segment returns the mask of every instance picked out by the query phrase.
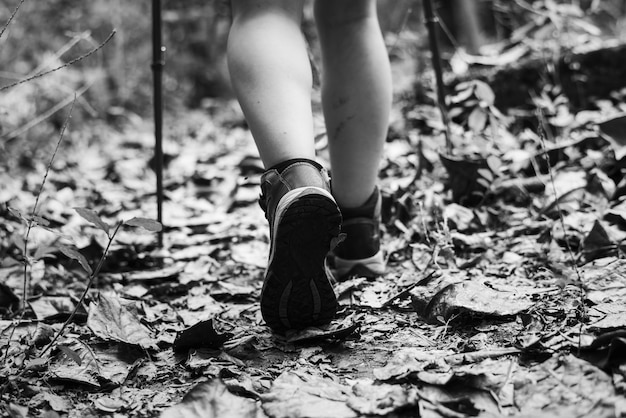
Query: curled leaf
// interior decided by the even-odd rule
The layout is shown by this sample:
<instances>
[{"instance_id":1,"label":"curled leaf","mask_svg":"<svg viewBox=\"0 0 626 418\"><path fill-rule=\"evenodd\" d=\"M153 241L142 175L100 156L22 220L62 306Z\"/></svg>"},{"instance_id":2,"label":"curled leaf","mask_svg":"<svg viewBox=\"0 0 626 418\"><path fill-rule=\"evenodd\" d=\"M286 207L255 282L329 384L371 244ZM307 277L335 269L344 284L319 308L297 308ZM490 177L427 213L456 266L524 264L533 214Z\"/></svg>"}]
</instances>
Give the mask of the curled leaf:
<instances>
[{"instance_id":1,"label":"curled leaf","mask_svg":"<svg viewBox=\"0 0 626 418\"><path fill-rule=\"evenodd\" d=\"M221 347L225 341L229 340L233 335L229 333L218 334L213 325L213 319L208 320L199 322L178 334L173 345L174 352L182 352L191 348L209 348L216 349Z\"/></svg>"},{"instance_id":2,"label":"curled leaf","mask_svg":"<svg viewBox=\"0 0 626 418\"><path fill-rule=\"evenodd\" d=\"M90 209L86 208L81 208L75 207L76 212L82 217L86 220L105 232L107 235L109 234L110 226L102 220L96 212Z\"/></svg>"},{"instance_id":3,"label":"curled leaf","mask_svg":"<svg viewBox=\"0 0 626 418\"><path fill-rule=\"evenodd\" d=\"M140 227L148 231L153 232L157 232L162 230L162 224L159 222L151 219L138 217L135 217L123 223L126 225Z\"/></svg>"}]
</instances>

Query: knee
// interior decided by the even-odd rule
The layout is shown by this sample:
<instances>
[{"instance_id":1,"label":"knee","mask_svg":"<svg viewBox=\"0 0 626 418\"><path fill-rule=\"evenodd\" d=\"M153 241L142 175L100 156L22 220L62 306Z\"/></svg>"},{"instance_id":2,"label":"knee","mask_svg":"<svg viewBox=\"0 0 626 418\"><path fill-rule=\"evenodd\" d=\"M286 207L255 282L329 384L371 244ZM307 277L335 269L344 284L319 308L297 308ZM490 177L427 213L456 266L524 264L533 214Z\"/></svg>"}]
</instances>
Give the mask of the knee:
<instances>
[{"instance_id":1,"label":"knee","mask_svg":"<svg viewBox=\"0 0 626 418\"><path fill-rule=\"evenodd\" d=\"M376 9L376 0L317 0L315 3L315 17L317 26L323 29L350 25L373 18L377 18Z\"/></svg>"}]
</instances>

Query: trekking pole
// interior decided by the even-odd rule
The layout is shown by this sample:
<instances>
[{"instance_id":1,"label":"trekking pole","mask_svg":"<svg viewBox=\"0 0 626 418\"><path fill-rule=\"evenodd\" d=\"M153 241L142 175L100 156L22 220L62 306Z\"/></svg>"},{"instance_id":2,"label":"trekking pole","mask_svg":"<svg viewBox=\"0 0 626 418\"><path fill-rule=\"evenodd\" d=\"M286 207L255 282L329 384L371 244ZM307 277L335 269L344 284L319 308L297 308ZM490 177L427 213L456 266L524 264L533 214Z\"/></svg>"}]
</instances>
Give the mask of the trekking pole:
<instances>
[{"instance_id":1,"label":"trekking pole","mask_svg":"<svg viewBox=\"0 0 626 418\"><path fill-rule=\"evenodd\" d=\"M442 119L445 129L444 133L446 142L446 148L449 155L452 151L452 145L450 135L449 119L445 99L445 87L443 81L442 69L439 48L437 33L437 25L439 22L433 11L432 0L423 0L425 20L429 38L429 43L432 57L431 57L436 80L437 100Z\"/></svg>"},{"instance_id":2,"label":"trekking pole","mask_svg":"<svg viewBox=\"0 0 626 418\"><path fill-rule=\"evenodd\" d=\"M153 99L154 109L155 141L155 161L156 185L157 207L157 220L162 224L163 212L163 158L162 135L163 116L162 95L162 76L164 64L164 56L165 48L162 44L162 39L161 0L152 0L152 31L153 61L151 66L153 74L153 89L154 95ZM158 233L158 244L159 248L163 248L163 227Z\"/></svg>"}]
</instances>

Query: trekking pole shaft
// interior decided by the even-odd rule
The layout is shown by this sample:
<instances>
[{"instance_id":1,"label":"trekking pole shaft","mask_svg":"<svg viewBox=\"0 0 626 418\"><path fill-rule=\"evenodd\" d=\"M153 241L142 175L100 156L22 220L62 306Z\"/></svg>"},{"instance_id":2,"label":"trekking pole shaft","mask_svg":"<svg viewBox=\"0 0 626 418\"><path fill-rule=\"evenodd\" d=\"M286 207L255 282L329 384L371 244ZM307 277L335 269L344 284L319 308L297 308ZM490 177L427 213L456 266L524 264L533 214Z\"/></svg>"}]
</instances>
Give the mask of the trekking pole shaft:
<instances>
[{"instance_id":1,"label":"trekking pole shaft","mask_svg":"<svg viewBox=\"0 0 626 418\"><path fill-rule=\"evenodd\" d=\"M163 221L163 157L162 134L163 119L162 98L162 76L164 64L164 48L162 44L161 0L152 0L152 26L153 60L151 67L153 74L153 89L154 95L153 99L154 111L155 139L155 165L157 205L157 219L161 224ZM162 249L163 243L163 228L158 233L158 244Z\"/></svg>"},{"instance_id":2,"label":"trekking pole shaft","mask_svg":"<svg viewBox=\"0 0 626 418\"><path fill-rule=\"evenodd\" d=\"M429 38L429 42L432 58L431 56L436 81L436 85L438 106L440 110L445 129L446 147L449 154L452 152L452 145L450 139L449 119L445 99L445 88L443 80L443 75L437 35L437 26L438 20L435 16L433 9L432 0L423 0L424 14L427 29Z\"/></svg>"}]
</instances>

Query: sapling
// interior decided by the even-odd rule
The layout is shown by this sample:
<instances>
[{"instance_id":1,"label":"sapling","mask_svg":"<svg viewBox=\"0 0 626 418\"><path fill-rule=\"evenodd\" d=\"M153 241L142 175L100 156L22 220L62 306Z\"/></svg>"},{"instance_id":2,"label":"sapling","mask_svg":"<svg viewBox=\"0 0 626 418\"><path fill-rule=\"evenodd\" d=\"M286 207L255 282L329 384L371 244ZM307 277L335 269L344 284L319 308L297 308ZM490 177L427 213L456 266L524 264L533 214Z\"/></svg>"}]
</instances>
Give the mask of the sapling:
<instances>
[{"instance_id":1,"label":"sapling","mask_svg":"<svg viewBox=\"0 0 626 418\"><path fill-rule=\"evenodd\" d=\"M38 354L39 362L46 363L44 355L51 350L62 336L67 326L71 323L80 307L83 303L88 293L99 274L108 254L110 248L117 234L123 226L140 227L151 232L159 232L163 228L159 222L146 218L136 217L126 221L121 221L113 228L101 219L95 211L87 208L74 208L78 214L106 234L107 240L107 244L95 268L92 269L85 257L76 249L70 246L59 246L59 251L71 259L78 261L79 264L89 275L87 283L81 295L74 308L61 327L54 335L49 342ZM64 345L57 345L63 354L80 364L80 355L70 348ZM6 362L14 327L7 343L4 362ZM14 380L22 376L27 369L23 364L20 371L15 375ZM7 382L3 387L0 396L1 398L10 382L7 378ZM23 308L21 318L23 318Z\"/></svg>"},{"instance_id":2,"label":"sapling","mask_svg":"<svg viewBox=\"0 0 626 418\"><path fill-rule=\"evenodd\" d=\"M89 274L89 278L84 290L74 308L60 329L42 351L39 355L42 356L53 347L54 343L61 337L65 329L73 319L79 308L83 303L88 293L99 273L103 265L110 248L110 247L121 227L126 226L140 227L151 232L159 232L163 228L159 222L146 218L135 217L127 221L119 221L111 233L111 227L99 217L95 211L85 208L75 208L78 214L92 224L105 233L107 237L107 244L94 270L92 269L83 255L75 249L68 247L59 247L60 251L70 258L76 260L85 271Z\"/></svg>"},{"instance_id":3,"label":"sapling","mask_svg":"<svg viewBox=\"0 0 626 418\"><path fill-rule=\"evenodd\" d=\"M56 145L45 171L42 181L38 190L30 217L26 218L19 211L13 210L9 210L26 223L26 230L23 242L23 280L22 303L20 307L20 315L16 323L21 323L23 319L26 308L26 303L28 298L29 284L29 269L32 264L32 259L28 254L29 249L28 247L30 234L34 226L39 225L45 227L49 226L47 220L37 215L38 206L40 198L46 183L47 178L59 148L63 140L65 131L69 123L75 103L75 98L61 129ZM14 324L9 335L5 348L5 353L2 365L5 366L8 359L8 355L11 343L17 324Z\"/></svg>"},{"instance_id":4,"label":"sapling","mask_svg":"<svg viewBox=\"0 0 626 418\"><path fill-rule=\"evenodd\" d=\"M71 323L98 275L103 265L111 245L120 229L124 226L140 227L153 232L159 232L162 228L160 223L146 218L133 218L127 221L120 221L112 231L110 226L100 218L96 212L87 208L74 208L78 214L106 234L108 241L106 247L94 270L87 260L76 248L68 245L57 245L56 248L63 254L69 258L77 261L89 276L87 284L82 294L70 315L49 342L39 354L40 359L49 351L63 334L67 326ZM42 194L50 171L63 139L72 114L76 98L74 100L62 127L57 143L47 166L40 186L35 198L33 208L29 217L23 217L19 211L11 210L15 215L19 216L26 225L26 230L23 242L23 284L22 303L19 317L13 326L4 349L3 368L7 362L11 344L17 324L22 322L26 311L29 289L30 268L39 251L37 251L35 257L29 257L29 240L32 229L36 226L46 229L60 236L62 234L49 227L49 223L46 219L38 215L39 202ZM68 347L63 346L62 351L71 358L80 358ZM8 378L0 393L4 394L10 382ZM15 377L16 378L22 375L26 369L23 365Z\"/></svg>"}]
</instances>

